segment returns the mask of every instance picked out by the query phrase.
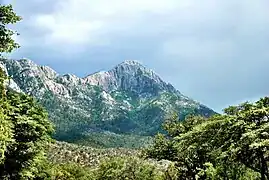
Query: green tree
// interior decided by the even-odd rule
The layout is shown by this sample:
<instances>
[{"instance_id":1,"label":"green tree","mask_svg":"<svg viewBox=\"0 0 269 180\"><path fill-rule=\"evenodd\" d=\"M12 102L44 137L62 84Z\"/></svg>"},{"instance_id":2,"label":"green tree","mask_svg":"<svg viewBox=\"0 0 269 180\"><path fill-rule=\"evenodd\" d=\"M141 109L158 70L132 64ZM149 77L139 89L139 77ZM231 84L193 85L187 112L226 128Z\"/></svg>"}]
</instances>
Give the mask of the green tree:
<instances>
[{"instance_id":1,"label":"green tree","mask_svg":"<svg viewBox=\"0 0 269 180\"><path fill-rule=\"evenodd\" d=\"M178 118L175 116L170 120L165 123L164 128L168 133L156 136L154 144L150 148L146 149L145 153L147 157L159 159L165 159L174 161L178 171L179 179L258 179L268 180L269 140L269 119L269 98L265 97L254 103L244 103L237 106L232 106L224 110L224 115L216 115L209 118L190 116L183 121L178 121Z\"/></svg>"},{"instance_id":2,"label":"green tree","mask_svg":"<svg viewBox=\"0 0 269 180\"><path fill-rule=\"evenodd\" d=\"M13 132L12 141L7 147L7 151L5 152L5 156L4 163L0 167L0 173L1 177L7 177L10 179L20 179L33 178L37 173L37 166L44 160L46 151L50 141L53 130L52 126L47 117L47 114L40 105L37 104L33 98L26 95L8 91L7 94L7 100L10 106L10 108L7 114L8 121L10 121L13 125L12 130Z\"/></svg>"},{"instance_id":3,"label":"green tree","mask_svg":"<svg viewBox=\"0 0 269 180\"><path fill-rule=\"evenodd\" d=\"M17 35L19 34L15 31L8 28L7 29L7 25L16 23L22 19L22 18L15 13L12 7L12 5L0 5L0 54L6 52L8 53L13 51L14 49L19 48L19 44L15 42L14 38L13 40L13 35Z\"/></svg>"},{"instance_id":4,"label":"green tree","mask_svg":"<svg viewBox=\"0 0 269 180\"><path fill-rule=\"evenodd\" d=\"M191 137L195 138L192 130L194 127L202 122L204 122L205 118L198 116L188 116L184 121L180 122L177 115L173 115L170 119L167 120L163 126L163 127L167 132L166 136L161 134L157 135L153 145L145 151L147 157L151 158L155 158L159 160L164 159L177 162L176 163L178 170L178 174L180 179L195 179L198 174L203 167L206 160L207 155L202 147L198 147L198 144L191 143L194 141Z\"/></svg>"},{"instance_id":5,"label":"green tree","mask_svg":"<svg viewBox=\"0 0 269 180\"><path fill-rule=\"evenodd\" d=\"M40 169L40 172L42 173L39 173L36 179L49 180L92 180L92 176L91 169L87 167L83 167L79 165L74 163L56 164L50 163L46 161L44 161Z\"/></svg>"},{"instance_id":6,"label":"green tree","mask_svg":"<svg viewBox=\"0 0 269 180\"><path fill-rule=\"evenodd\" d=\"M17 93L5 88L5 82L7 78L3 69L1 69L0 72L0 179L12 179L16 180L21 179L34 179L38 172L38 167L45 158L45 151L51 139L50 137L53 130L52 126L48 120L46 111L36 103L34 99L24 94ZM7 25L16 23L22 19L14 11L11 5L0 5L0 56L3 53L8 53L20 46L13 40L13 35L18 34L14 31L7 28Z\"/></svg>"},{"instance_id":7,"label":"green tree","mask_svg":"<svg viewBox=\"0 0 269 180\"><path fill-rule=\"evenodd\" d=\"M114 158L102 161L98 168L93 171L93 174L92 179L99 180L107 179L112 180L124 180L128 179L139 180L164 180L164 175L162 171L157 169L154 165L144 161L137 158L130 157L126 158L121 158L117 157L115 158Z\"/></svg>"},{"instance_id":8,"label":"green tree","mask_svg":"<svg viewBox=\"0 0 269 180\"><path fill-rule=\"evenodd\" d=\"M3 6L5 5L0 5L0 55L1 57L2 53L8 52L10 52L14 49L19 47L19 46L12 38L12 36L17 33L6 27L6 25L15 23L21 20L21 16L20 18L13 10L11 5ZM6 114L8 107L6 100L4 82L5 81L7 77L6 77L4 72L1 68L0 71L0 164L2 164L5 157L5 154L7 146L12 140L12 129L11 131L12 123L8 121L7 122L7 118Z\"/></svg>"},{"instance_id":9,"label":"green tree","mask_svg":"<svg viewBox=\"0 0 269 180\"><path fill-rule=\"evenodd\" d=\"M227 115L228 113L228 119L232 122L231 127L235 135L227 142L229 147L226 152L230 153L232 157L254 171L260 173L261 179L264 180L269 179L268 169L269 153L269 97L262 98L255 103L249 103L247 102L237 106L232 106L224 110Z\"/></svg>"},{"instance_id":10,"label":"green tree","mask_svg":"<svg viewBox=\"0 0 269 180\"><path fill-rule=\"evenodd\" d=\"M12 126L11 122L7 120L6 112L7 106L5 94L4 82L5 78L4 73L0 68L0 164L2 164L5 157L5 153L7 148L7 146L12 140L12 129L11 131Z\"/></svg>"}]
</instances>

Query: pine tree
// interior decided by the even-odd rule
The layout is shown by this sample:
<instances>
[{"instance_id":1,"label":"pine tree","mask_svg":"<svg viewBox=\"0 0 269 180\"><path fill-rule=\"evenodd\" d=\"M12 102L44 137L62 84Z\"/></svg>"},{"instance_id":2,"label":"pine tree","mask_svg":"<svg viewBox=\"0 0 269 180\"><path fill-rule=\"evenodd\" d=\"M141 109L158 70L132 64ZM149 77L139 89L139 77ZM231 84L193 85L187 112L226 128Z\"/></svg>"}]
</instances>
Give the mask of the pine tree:
<instances>
[{"instance_id":1,"label":"pine tree","mask_svg":"<svg viewBox=\"0 0 269 180\"><path fill-rule=\"evenodd\" d=\"M0 69L0 179L9 179L13 180L26 179L32 179L36 178L41 168L39 168L45 158L45 153L49 143L51 140L51 135L53 131L51 123L49 122L47 114L41 106L31 97L27 95L15 92L9 89L6 89L5 81L8 79L3 69ZM21 20L21 18L14 11L11 5L0 5L0 53L8 53L19 47L19 44L15 42L12 38L13 35L18 34L14 31L7 28L7 25L15 23Z\"/></svg>"}]
</instances>

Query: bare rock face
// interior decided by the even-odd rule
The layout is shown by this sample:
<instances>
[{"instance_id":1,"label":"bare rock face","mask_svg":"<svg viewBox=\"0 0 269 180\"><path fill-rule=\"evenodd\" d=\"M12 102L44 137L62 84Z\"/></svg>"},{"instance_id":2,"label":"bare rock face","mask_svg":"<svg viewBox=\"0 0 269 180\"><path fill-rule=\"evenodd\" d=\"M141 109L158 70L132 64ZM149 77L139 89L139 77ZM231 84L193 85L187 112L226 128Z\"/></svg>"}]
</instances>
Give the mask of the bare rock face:
<instances>
[{"instance_id":1,"label":"bare rock face","mask_svg":"<svg viewBox=\"0 0 269 180\"><path fill-rule=\"evenodd\" d=\"M6 83L10 88L20 92L26 93L33 96L46 108L49 113L50 118L56 125L56 138L61 140L72 139L75 135L76 139L88 137L89 133L102 132L106 137L108 131L111 136L116 133L121 134L127 133L141 136L148 135L154 135L160 128L164 118L168 113L177 112L181 118L191 113L195 113L200 115L209 116L215 113L213 110L183 95L170 84L165 82L153 71L145 67L137 61L131 60L127 60L108 71L95 73L83 78L70 74L60 75L48 66L39 66L32 61L27 59L15 60L0 59L0 66L10 78Z\"/></svg>"},{"instance_id":2,"label":"bare rock face","mask_svg":"<svg viewBox=\"0 0 269 180\"><path fill-rule=\"evenodd\" d=\"M6 86L16 91L17 92L23 93L22 92L22 91L19 86L15 83L13 79L9 79L4 82L5 86ZM0 68L4 71L5 75L8 75L8 72L6 68L3 64L0 64Z\"/></svg>"},{"instance_id":3,"label":"bare rock face","mask_svg":"<svg viewBox=\"0 0 269 180\"><path fill-rule=\"evenodd\" d=\"M86 83L93 85L97 85L103 87L104 90L109 91L121 90L124 91L131 91L136 93L143 97L148 97L155 96L159 94L164 91L176 93L180 93L173 88L171 84L166 83L153 71L145 67L137 61L133 60L126 60L111 70L107 72L99 72L88 76L84 79Z\"/></svg>"}]
</instances>

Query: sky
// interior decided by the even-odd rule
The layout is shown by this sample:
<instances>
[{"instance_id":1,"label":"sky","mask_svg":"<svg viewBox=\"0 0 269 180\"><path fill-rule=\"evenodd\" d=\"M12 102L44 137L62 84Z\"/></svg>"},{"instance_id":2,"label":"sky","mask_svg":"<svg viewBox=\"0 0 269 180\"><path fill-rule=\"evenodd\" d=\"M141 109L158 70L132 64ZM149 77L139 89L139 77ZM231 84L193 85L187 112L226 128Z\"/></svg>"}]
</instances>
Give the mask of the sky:
<instances>
[{"instance_id":1,"label":"sky","mask_svg":"<svg viewBox=\"0 0 269 180\"><path fill-rule=\"evenodd\" d=\"M61 74L70 73L83 77L94 72L102 70L108 70L124 60L138 60L148 67L154 70L162 78L173 85L182 93L198 101L219 112L225 107L247 101L253 101L268 95L269 83L269 0L263 0L97 0L0 0L1 4L11 3L18 14L22 16L24 20L11 27L21 33L16 39L22 47L8 56L15 58L28 58L41 65L48 65Z\"/></svg>"}]
</instances>

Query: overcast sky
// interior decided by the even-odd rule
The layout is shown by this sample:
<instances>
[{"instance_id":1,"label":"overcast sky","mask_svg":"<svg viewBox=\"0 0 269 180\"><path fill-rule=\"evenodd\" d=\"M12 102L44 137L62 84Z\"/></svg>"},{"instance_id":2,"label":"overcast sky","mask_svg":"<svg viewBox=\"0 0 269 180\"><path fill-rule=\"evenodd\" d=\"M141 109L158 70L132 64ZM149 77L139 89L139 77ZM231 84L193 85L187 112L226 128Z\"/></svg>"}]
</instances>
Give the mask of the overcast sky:
<instances>
[{"instance_id":1,"label":"overcast sky","mask_svg":"<svg viewBox=\"0 0 269 180\"><path fill-rule=\"evenodd\" d=\"M13 27L22 34L17 38L22 47L10 56L17 58L26 57L42 65L48 65L60 73L72 73L81 77L96 71L109 69L126 59L133 59L140 60L143 64L152 69L165 80L171 83L184 94L193 98L218 111L229 105L248 100L255 100L268 94L269 84L269 0L97 0L4 0L0 3L12 3L17 13L23 17L23 21Z\"/></svg>"}]
</instances>

